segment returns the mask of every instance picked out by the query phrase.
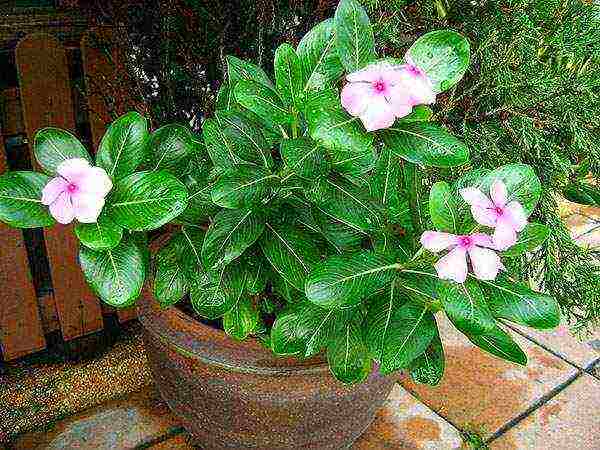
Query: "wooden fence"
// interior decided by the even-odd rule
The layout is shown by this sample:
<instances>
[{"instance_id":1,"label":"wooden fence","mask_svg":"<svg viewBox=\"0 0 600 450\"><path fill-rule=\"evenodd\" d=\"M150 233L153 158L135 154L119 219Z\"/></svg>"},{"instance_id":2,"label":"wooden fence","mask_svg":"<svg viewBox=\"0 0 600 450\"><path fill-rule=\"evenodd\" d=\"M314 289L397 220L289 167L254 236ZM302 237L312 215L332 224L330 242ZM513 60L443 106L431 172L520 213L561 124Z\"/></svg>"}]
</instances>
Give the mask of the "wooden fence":
<instances>
[{"instance_id":1,"label":"wooden fence","mask_svg":"<svg viewBox=\"0 0 600 450\"><path fill-rule=\"evenodd\" d=\"M59 225L42 230L14 230L0 223L0 342L3 360L8 361L46 348L48 333L59 331L66 342L103 329L103 315L112 314L113 310L102 305L86 284L77 262L78 242L72 231L72 225ZM95 47L92 37L98 29L85 34L81 40L80 49L66 49L53 35L42 33L29 34L19 41L14 54L18 75L18 86L0 93L0 99L3 103L0 133L0 173L9 169L22 169L31 163L34 169L39 169L33 157L32 144L36 130L49 126L66 129L76 134L76 117L84 117L89 126L92 151L96 148L110 119L108 107L98 93L113 82L115 67L111 55ZM72 54L81 54L80 69L83 73L87 95L82 95L71 80L74 65L79 63L68 57ZM135 312L131 309L117 311L119 322L125 322L135 317ZM22 142L22 146L12 144Z\"/></svg>"}]
</instances>

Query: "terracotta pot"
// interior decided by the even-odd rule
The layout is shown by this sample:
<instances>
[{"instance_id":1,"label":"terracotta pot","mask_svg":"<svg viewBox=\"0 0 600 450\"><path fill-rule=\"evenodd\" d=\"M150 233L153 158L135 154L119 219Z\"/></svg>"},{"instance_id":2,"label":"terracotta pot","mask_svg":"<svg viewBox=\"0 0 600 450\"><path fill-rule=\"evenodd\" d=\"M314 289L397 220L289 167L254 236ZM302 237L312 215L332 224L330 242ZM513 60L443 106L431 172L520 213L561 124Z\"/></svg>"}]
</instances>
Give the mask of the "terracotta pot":
<instances>
[{"instance_id":1,"label":"terracotta pot","mask_svg":"<svg viewBox=\"0 0 600 450\"><path fill-rule=\"evenodd\" d=\"M266 450L289 449L339 449L349 447L371 423L377 410L386 399L395 382L394 378L384 378L375 371L364 384L347 388L332 377L325 362L321 358L303 361L275 356L254 339L236 343L223 332L200 323L174 307L162 310L154 300L144 299L139 302L138 313L144 329L144 340L151 369L160 393L171 409L203 449L253 449Z\"/></svg>"}]
</instances>

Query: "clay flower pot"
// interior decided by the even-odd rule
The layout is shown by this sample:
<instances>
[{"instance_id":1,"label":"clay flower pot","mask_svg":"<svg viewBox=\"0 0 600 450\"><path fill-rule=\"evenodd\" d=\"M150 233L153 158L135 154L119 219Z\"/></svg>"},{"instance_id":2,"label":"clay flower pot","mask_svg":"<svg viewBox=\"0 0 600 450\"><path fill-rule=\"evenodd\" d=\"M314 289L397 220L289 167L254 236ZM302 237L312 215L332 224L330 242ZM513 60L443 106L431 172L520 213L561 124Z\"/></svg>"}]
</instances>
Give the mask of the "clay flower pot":
<instances>
[{"instance_id":1,"label":"clay flower pot","mask_svg":"<svg viewBox=\"0 0 600 450\"><path fill-rule=\"evenodd\" d=\"M349 447L370 424L377 410L386 399L395 382L394 377L384 377L375 372L361 385L346 387L332 377L325 361L317 358L305 361L277 357L252 338L243 342L235 342L223 332L200 323L176 308L161 309L157 302L150 299L140 299L137 313L144 328L144 341L151 369L160 393L173 412L204 449L257 449L264 450L293 449L340 449Z\"/></svg>"}]
</instances>

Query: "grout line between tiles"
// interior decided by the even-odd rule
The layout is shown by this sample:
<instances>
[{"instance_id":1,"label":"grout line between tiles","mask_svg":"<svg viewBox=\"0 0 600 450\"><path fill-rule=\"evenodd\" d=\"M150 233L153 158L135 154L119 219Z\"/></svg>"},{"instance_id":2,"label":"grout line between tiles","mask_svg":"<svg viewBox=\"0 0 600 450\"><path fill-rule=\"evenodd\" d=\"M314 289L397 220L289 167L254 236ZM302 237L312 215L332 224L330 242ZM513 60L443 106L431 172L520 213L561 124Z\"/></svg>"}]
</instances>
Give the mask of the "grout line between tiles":
<instances>
[{"instance_id":1,"label":"grout line between tiles","mask_svg":"<svg viewBox=\"0 0 600 450\"><path fill-rule=\"evenodd\" d=\"M148 449L156 445L166 441L171 438L183 433L186 430L181 426L174 427L167 430L162 436L152 438L148 440L137 445L134 450Z\"/></svg>"},{"instance_id":2,"label":"grout line between tiles","mask_svg":"<svg viewBox=\"0 0 600 450\"><path fill-rule=\"evenodd\" d=\"M586 373L595 378L599 380L600 380L600 371L597 375L594 370L597 365L600 369L600 357L597 358L597 359L590 363L586 369L585 370Z\"/></svg>"},{"instance_id":3,"label":"grout line between tiles","mask_svg":"<svg viewBox=\"0 0 600 450\"><path fill-rule=\"evenodd\" d=\"M526 334L517 328L506 322L502 323L512 330L536 345L540 347L565 362L574 367L580 371L585 371L586 369L580 366L576 363L571 361L564 355L562 355L556 351ZM600 361L600 356L599 358L594 361Z\"/></svg>"},{"instance_id":4,"label":"grout line between tiles","mask_svg":"<svg viewBox=\"0 0 600 450\"><path fill-rule=\"evenodd\" d=\"M414 391L406 387L399 382L397 382L398 386L401 388L417 401L419 403L423 405L435 415L439 417L448 423L452 426L462 434L464 430L459 426L447 417L443 415L429 406L418 397Z\"/></svg>"},{"instance_id":5,"label":"grout line between tiles","mask_svg":"<svg viewBox=\"0 0 600 450\"><path fill-rule=\"evenodd\" d=\"M521 413L510 420L486 439L486 443L488 444L498 438L517 425L539 408L568 387L569 386L584 375L584 372L579 371L564 382L555 387L536 401Z\"/></svg>"}]
</instances>

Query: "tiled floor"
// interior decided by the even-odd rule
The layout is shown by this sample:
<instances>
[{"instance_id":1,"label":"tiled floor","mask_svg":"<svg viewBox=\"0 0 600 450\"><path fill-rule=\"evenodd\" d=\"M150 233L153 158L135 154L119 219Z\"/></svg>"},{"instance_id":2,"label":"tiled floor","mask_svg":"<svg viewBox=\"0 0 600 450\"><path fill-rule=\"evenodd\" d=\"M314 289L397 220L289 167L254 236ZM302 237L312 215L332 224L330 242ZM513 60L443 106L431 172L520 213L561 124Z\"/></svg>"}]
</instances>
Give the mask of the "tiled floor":
<instances>
[{"instance_id":1,"label":"tiled floor","mask_svg":"<svg viewBox=\"0 0 600 450\"><path fill-rule=\"evenodd\" d=\"M600 450L600 379L592 376L594 365L600 364L600 350L593 335L581 341L562 328L555 334L540 334L524 329L510 331L528 355L530 365L522 367L501 361L476 349L443 318L438 318L448 361L443 383L437 388L421 386L405 380L395 388L373 424L353 446L353 450L402 449L443 449L468 448L465 438L486 443L491 449L564 450ZM7 445L9 450L59 449L120 449L141 448L164 449L188 449L196 448L158 395L148 375L138 330L124 343L120 343L96 361L76 366L43 367L34 388L21 382L22 378L32 379L29 371L8 376L0 386L0 412L13 408L11 415L0 416L1 430L11 438ZM108 388L97 380L114 380L112 373L104 373L107 361L124 361L115 375L122 374L135 381L121 384L115 392L118 398L107 401ZM81 377L89 382L84 402L71 401L81 395ZM16 400L26 392L28 396L23 403ZM134 352L135 358L126 358Z\"/></svg>"},{"instance_id":2,"label":"tiled floor","mask_svg":"<svg viewBox=\"0 0 600 450\"><path fill-rule=\"evenodd\" d=\"M600 332L575 338L564 325L552 332L539 332L511 325L510 333L526 352L529 359L528 367L517 366L488 355L475 348L443 318L438 317L447 359L446 375L440 386L434 388L417 385L406 379L396 386L372 425L354 445L352 450L489 448L493 450L600 450ZM156 392L147 367L138 329L134 328L127 338L93 361L79 364L44 364L12 368L0 381L0 450L4 442L8 450L63 449L86 449L90 450L144 448L171 450L195 448L191 439L181 427ZM565 212L575 235L582 243L594 246L600 244L600 230L572 206ZM587 211L583 214L600 217L600 210Z\"/></svg>"}]
</instances>

